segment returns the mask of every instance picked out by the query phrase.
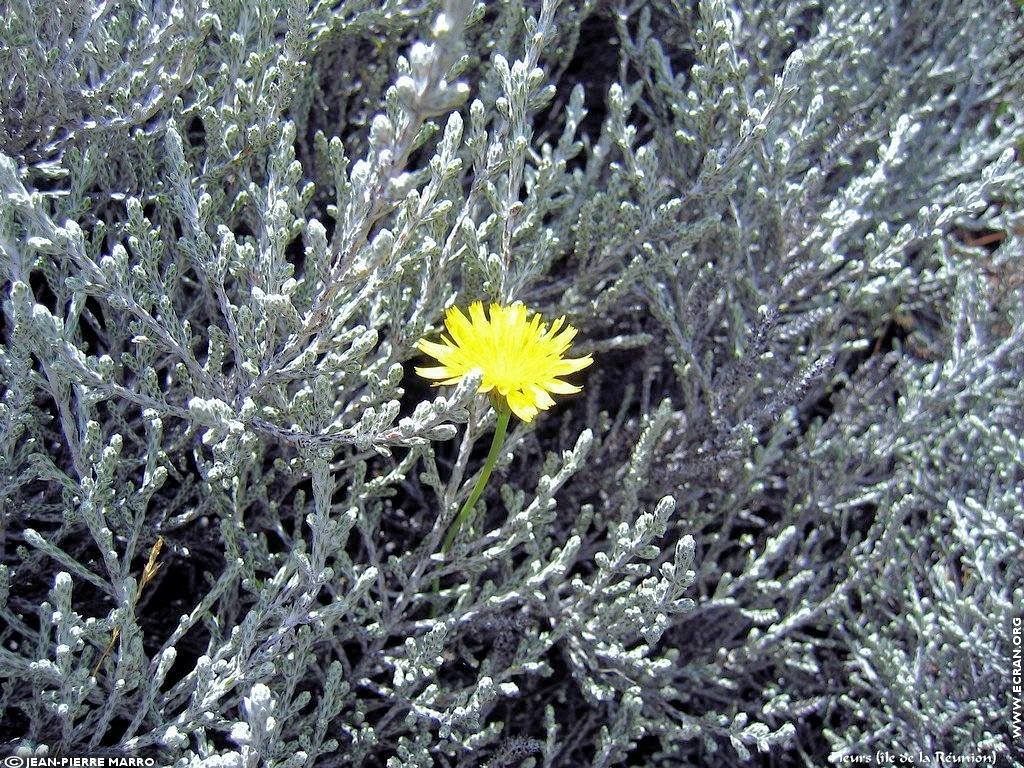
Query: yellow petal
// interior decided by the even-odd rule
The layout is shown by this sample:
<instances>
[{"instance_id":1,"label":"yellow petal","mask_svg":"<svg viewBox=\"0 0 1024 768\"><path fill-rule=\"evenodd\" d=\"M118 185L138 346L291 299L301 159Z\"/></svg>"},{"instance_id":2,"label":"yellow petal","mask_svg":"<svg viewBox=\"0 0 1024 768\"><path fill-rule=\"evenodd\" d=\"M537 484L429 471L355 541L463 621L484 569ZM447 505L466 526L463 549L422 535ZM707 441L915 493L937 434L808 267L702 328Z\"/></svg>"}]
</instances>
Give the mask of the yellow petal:
<instances>
[{"instance_id":1,"label":"yellow petal","mask_svg":"<svg viewBox=\"0 0 1024 768\"><path fill-rule=\"evenodd\" d=\"M418 342L416 346L419 350L443 362L445 358L449 357L453 351L451 347L433 342L424 339Z\"/></svg>"},{"instance_id":2,"label":"yellow petal","mask_svg":"<svg viewBox=\"0 0 1024 768\"><path fill-rule=\"evenodd\" d=\"M530 386L529 393L533 396L533 400L539 409L546 409L554 405L554 401L545 390L537 386Z\"/></svg>"},{"instance_id":3,"label":"yellow petal","mask_svg":"<svg viewBox=\"0 0 1024 768\"><path fill-rule=\"evenodd\" d=\"M425 378L434 379L442 379L451 377L452 373L449 368L442 366L436 367L415 367L414 369L417 374Z\"/></svg>"},{"instance_id":4,"label":"yellow petal","mask_svg":"<svg viewBox=\"0 0 1024 768\"><path fill-rule=\"evenodd\" d=\"M568 349L572 340L578 333L577 329L570 325L565 328L556 336L552 338L552 342L558 346L558 353L560 354Z\"/></svg>"},{"instance_id":5,"label":"yellow petal","mask_svg":"<svg viewBox=\"0 0 1024 768\"><path fill-rule=\"evenodd\" d=\"M592 357L589 354L582 358L566 358L556 361L552 367L552 373L555 375L566 375L583 369L593 363Z\"/></svg>"},{"instance_id":6,"label":"yellow petal","mask_svg":"<svg viewBox=\"0 0 1024 768\"><path fill-rule=\"evenodd\" d=\"M546 338L550 339L554 337L562 326L565 324L566 319L564 315L562 315L553 322L550 329L545 332Z\"/></svg>"},{"instance_id":7,"label":"yellow petal","mask_svg":"<svg viewBox=\"0 0 1024 768\"><path fill-rule=\"evenodd\" d=\"M582 390L582 387L570 384L558 379L553 378L545 381L542 386L550 392L557 394L573 394Z\"/></svg>"},{"instance_id":8,"label":"yellow petal","mask_svg":"<svg viewBox=\"0 0 1024 768\"><path fill-rule=\"evenodd\" d=\"M472 338L473 329L471 323L461 312L458 308L453 306L446 311L445 322L446 327L455 343L459 346L465 346L468 339Z\"/></svg>"},{"instance_id":9,"label":"yellow petal","mask_svg":"<svg viewBox=\"0 0 1024 768\"><path fill-rule=\"evenodd\" d=\"M476 301L471 304L469 308L470 316L474 328L479 332L480 330L488 325L488 321L484 313L483 304L481 301Z\"/></svg>"},{"instance_id":10,"label":"yellow petal","mask_svg":"<svg viewBox=\"0 0 1024 768\"><path fill-rule=\"evenodd\" d=\"M527 423L531 422L536 415L538 411L537 407L531 402L531 398L519 391L514 391L509 393L506 399L511 410L515 413L518 418Z\"/></svg>"}]
</instances>

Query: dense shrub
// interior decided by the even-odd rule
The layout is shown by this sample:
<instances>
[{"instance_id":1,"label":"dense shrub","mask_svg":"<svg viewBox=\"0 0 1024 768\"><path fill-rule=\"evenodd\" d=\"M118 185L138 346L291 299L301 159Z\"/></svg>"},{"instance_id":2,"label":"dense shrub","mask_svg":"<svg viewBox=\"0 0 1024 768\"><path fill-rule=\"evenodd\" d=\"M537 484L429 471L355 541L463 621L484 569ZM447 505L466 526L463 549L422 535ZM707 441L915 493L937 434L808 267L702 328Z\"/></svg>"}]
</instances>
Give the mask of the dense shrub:
<instances>
[{"instance_id":1,"label":"dense shrub","mask_svg":"<svg viewBox=\"0 0 1024 768\"><path fill-rule=\"evenodd\" d=\"M0 24L0 739L38 754L139 754L176 766L650 766L820 765L869 754L950 755L1024 765L1010 738L1011 621L1024 603L1024 384L1022 82L1021 16L1014 2L837 0L558 1L240 0L10 1ZM412 371L427 361L414 344L440 331L445 307L473 302L522 303L549 321L563 314L581 331L572 348L596 362L571 380L584 386L527 424L514 418L487 490L450 550L441 544L485 459L496 415L474 376L438 391Z\"/></svg>"}]
</instances>

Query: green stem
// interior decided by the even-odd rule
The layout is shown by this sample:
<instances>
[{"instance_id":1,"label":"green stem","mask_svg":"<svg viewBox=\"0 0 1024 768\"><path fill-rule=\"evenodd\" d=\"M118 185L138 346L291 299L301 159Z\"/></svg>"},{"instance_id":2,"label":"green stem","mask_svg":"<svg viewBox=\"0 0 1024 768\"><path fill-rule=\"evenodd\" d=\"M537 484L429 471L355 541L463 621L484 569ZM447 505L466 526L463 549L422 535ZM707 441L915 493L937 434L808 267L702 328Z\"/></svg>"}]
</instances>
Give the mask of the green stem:
<instances>
[{"instance_id":1,"label":"green stem","mask_svg":"<svg viewBox=\"0 0 1024 768\"><path fill-rule=\"evenodd\" d=\"M491 446L480 475L469 498L456 517L447 534L442 545L442 553L446 553L454 541L460 529L472 512L475 505L480 498L499 456L511 415L510 409L505 405L497 409L497 423Z\"/></svg>"}]
</instances>

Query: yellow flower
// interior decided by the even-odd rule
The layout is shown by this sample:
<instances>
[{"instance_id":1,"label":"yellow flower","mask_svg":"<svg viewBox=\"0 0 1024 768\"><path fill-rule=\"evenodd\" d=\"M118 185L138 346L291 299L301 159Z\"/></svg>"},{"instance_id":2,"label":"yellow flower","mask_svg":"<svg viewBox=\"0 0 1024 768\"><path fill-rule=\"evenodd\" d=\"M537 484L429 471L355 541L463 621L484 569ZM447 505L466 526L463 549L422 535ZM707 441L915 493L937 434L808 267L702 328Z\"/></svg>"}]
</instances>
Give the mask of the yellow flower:
<instances>
[{"instance_id":1,"label":"yellow flower","mask_svg":"<svg viewBox=\"0 0 1024 768\"><path fill-rule=\"evenodd\" d=\"M556 378L579 371L594 362L589 354L581 358L563 358L577 332L560 317L548 327L537 314L527 322L527 309L519 302L507 307L491 303L488 319L481 301L469 305L469 319L456 307L448 309L445 316L446 336L442 336L442 344L421 339L416 348L440 361L441 366L415 369L422 377L438 380L437 385L456 384L473 369L481 369L483 376L479 392L504 397L509 409L525 422L530 422L540 410L545 410L555 404L549 393L568 394L579 392L582 388Z\"/></svg>"}]
</instances>

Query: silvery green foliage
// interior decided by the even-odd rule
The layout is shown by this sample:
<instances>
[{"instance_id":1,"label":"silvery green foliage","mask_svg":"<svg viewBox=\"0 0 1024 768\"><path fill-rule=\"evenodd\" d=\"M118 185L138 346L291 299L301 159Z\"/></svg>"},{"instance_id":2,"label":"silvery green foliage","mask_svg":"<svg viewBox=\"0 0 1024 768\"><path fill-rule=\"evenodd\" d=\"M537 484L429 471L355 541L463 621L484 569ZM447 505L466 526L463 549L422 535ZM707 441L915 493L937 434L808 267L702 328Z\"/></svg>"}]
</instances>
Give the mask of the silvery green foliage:
<instances>
[{"instance_id":1,"label":"silvery green foliage","mask_svg":"<svg viewBox=\"0 0 1024 768\"><path fill-rule=\"evenodd\" d=\"M693 2L258 1L19 2L0 21L0 382L0 732L8 744L34 754L139 753L176 766L415 766L808 765L873 753L996 753L1004 764L1022 765L1008 741L1009 622L1024 600L1022 563L1022 168L1022 46L1013 2ZM550 318L565 313L581 330L575 350L596 356L582 394L510 432L484 500L447 555L440 544L479 471L495 418L472 378L436 392L415 377L415 341L438 330L444 307L476 300L525 303Z\"/></svg>"}]
</instances>

